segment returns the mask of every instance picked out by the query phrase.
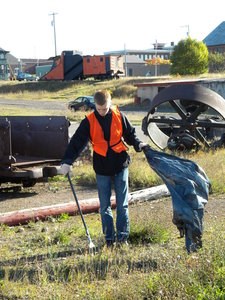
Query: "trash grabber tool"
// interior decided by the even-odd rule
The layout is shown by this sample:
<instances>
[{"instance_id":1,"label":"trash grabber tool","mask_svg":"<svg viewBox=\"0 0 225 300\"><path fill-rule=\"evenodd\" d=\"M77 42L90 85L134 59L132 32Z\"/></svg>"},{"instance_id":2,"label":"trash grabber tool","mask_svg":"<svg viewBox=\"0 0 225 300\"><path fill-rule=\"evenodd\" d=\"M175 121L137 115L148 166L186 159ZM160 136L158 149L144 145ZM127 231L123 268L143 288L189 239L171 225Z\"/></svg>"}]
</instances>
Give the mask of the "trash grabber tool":
<instances>
[{"instance_id":1,"label":"trash grabber tool","mask_svg":"<svg viewBox=\"0 0 225 300\"><path fill-rule=\"evenodd\" d=\"M83 216L83 214L80 207L79 203L74 187L69 173L68 172L67 176L72 192L77 205L78 209L79 212L85 229L88 240L88 245L90 250L93 250L95 247L94 243L93 243L89 232Z\"/></svg>"}]
</instances>

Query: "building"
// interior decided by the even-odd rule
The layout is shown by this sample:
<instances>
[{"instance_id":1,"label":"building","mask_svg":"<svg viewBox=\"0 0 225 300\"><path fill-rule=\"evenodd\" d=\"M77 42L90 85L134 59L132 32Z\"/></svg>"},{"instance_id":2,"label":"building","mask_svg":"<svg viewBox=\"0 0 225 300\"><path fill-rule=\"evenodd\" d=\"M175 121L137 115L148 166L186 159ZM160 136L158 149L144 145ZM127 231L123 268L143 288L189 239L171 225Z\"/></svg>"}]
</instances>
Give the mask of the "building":
<instances>
[{"instance_id":1,"label":"building","mask_svg":"<svg viewBox=\"0 0 225 300\"><path fill-rule=\"evenodd\" d=\"M36 66L51 65L53 61L54 60L48 59L30 59L24 58L18 59L9 53L6 55L10 72L10 79L15 79L19 71L22 72L28 73L33 75L36 74Z\"/></svg>"},{"instance_id":2,"label":"building","mask_svg":"<svg viewBox=\"0 0 225 300\"><path fill-rule=\"evenodd\" d=\"M9 68L7 60L7 54L10 52L5 50L1 48L0 49L0 80L7 80L9 76Z\"/></svg>"},{"instance_id":3,"label":"building","mask_svg":"<svg viewBox=\"0 0 225 300\"><path fill-rule=\"evenodd\" d=\"M11 51L7 51L0 47L0 80L7 80L11 79L12 80L16 79L16 77L19 71L24 72L31 74L35 74L36 72L36 66L51 65L52 65L53 61L53 58L45 59L31 59L23 58L19 59L14 56L9 52Z\"/></svg>"},{"instance_id":4,"label":"building","mask_svg":"<svg viewBox=\"0 0 225 300\"><path fill-rule=\"evenodd\" d=\"M221 23L212 31L212 32L203 39L203 41L206 45L207 47L209 52L218 53L225 53L225 21Z\"/></svg>"},{"instance_id":5,"label":"building","mask_svg":"<svg viewBox=\"0 0 225 300\"><path fill-rule=\"evenodd\" d=\"M137 88L136 96L135 97L134 102L138 104L143 104L150 105L155 96L161 91L165 88L172 85L185 84L194 84L201 85L214 91L224 98L225 98L225 79L200 79L196 78L196 79L171 80L159 81L154 81L142 83L136 83L135 85Z\"/></svg>"},{"instance_id":6,"label":"building","mask_svg":"<svg viewBox=\"0 0 225 300\"><path fill-rule=\"evenodd\" d=\"M169 60L174 48L174 44L173 42L168 46L165 45L165 43L156 43L152 45L155 46L151 49L143 50L132 50L128 49L113 51L104 52L105 55L122 55L124 59L124 67L126 76L153 76L166 75L170 73L170 64L147 64L147 60L151 60L155 58L159 58L163 60Z\"/></svg>"}]
</instances>

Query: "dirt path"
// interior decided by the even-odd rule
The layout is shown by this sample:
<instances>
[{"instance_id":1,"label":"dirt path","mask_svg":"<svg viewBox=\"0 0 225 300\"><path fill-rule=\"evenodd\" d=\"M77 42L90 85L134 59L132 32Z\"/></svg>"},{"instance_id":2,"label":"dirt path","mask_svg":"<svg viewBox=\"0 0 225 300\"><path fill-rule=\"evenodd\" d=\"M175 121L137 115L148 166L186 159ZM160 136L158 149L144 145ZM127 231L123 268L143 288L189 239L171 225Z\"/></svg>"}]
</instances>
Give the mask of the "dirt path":
<instances>
[{"instance_id":1,"label":"dirt path","mask_svg":"<svg viewBox=\"0 0 225 300\"><path fill-rule=\"evenodd\" d=\"M1 213L24 209L28 208L32 208L52 205L74 201L73 195L67 182L62 183L41 183L37 184L33 187L28 189L24 189L19 192L8 192L0 193L0 211ZM208 215L213 218L225 218L225 195L215 195L211 194L205 210ZM98 197L96 188L86 188L78 186L75 186L76 193L79 200L94 198ZM170 197L167 197L168 201L162 201L166 203L167 208L171 207L171 201Z\"/></svg>"},{"instance_id":2,"label":"dirt path","mask_svg":"<svg viewBox=\"0 0 225 300\"><path fill-rule=\"evenodd\" d=\"M61 203L67 203L74 200L73 195L70 189L69 184L65 183L60 184L48 183L40 183L35 185L35 186L31 188L23 189L19 192L15 192L9 191L0 193L0 213L6 212L29 208L53 205ZM76 193L79 200L93 198L97 198L97 190L93 188L75 187Z\"/></svg>"},{"instance_id":3,"label":"dirt path","mask_svg":"<svg viewBox=\"0 0 225 300\"><path fill-rule=\"evenodd\" d=\"M6 99L0 98L0 106L4 106L3 107L7 106L24 109L33 109L46 110L53 111L51 110L62 111L67 111L67 105L68 105L66 101L56 101L50 100L52 101L40 100L26 100L16 99L10 100L12 99Z\"/></svg>"}]
</instances>

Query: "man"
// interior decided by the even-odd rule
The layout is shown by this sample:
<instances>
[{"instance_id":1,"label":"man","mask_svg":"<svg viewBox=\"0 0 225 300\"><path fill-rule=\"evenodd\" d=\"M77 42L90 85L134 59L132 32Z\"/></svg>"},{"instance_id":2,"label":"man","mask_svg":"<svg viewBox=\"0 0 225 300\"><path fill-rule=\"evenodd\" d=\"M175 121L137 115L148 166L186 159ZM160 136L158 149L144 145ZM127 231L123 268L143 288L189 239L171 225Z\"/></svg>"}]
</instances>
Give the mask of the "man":
<instances>
[{"instance_id":1,"label":"man","mask_svg":"<svg viewBox=\"0 0 225 300\"><path fill-rule=\"evenodd\" d=\"M136 136L135 129L130 123L125 115L119 111L118 107L111 107L111 95L107 90L102 90L95 93L94 98L96 109L84 118L73 136L66 150L62 160L61 173L65 175L69 172L73 163L78 157L89 141L91 142L93 149L93 167L96 174L97 189L100 202L100 211L102 223L102 229L105 236L107 246L109 247L113 245L116 240L119 243L127 243L130 229L129 223L128 200L128 167L130 162L130 158L127 152L128 148L124 142L134 147L135 151L140 152L146 144L140 141ZM116 211L117 215L116 222L116 232L115 230L110 200L111 196L111 185L113 181L116 199Z\"/></svg>"}]
</instances>

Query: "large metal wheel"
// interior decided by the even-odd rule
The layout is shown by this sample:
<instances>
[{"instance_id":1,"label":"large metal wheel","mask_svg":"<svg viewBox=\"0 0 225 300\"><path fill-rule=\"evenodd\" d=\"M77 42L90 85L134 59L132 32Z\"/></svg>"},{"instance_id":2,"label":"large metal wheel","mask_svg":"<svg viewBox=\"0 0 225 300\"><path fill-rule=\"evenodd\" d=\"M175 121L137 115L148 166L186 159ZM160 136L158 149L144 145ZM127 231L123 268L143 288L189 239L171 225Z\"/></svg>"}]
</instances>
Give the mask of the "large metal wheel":
<instances>
[{"instance_id":1,"label":"large metal wheel","mask_svg":"<svg viewBox=\"0 0 225 300\"><path fill-rule=\"evenodd\" d=\"M200 85L188 84L176 84L168 87L159 92L152 101L149 112L142 122L142 129L145 134L149 136L153 143L159 148L163 150L167 149L174 150L185 150L214 147L222 145L225 131L225 99L215 92Z\"/></svg>"}]
</instances>

